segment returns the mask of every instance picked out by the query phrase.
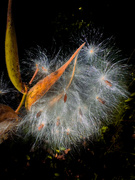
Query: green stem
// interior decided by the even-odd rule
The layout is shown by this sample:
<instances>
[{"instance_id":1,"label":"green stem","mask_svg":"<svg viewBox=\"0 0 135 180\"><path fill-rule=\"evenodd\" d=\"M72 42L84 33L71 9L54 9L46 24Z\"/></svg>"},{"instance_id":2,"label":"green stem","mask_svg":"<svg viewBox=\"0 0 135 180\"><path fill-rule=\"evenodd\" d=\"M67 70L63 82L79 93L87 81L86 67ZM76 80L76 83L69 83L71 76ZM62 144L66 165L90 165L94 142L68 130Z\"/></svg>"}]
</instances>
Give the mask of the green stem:
<instances>
[{"instance_id":1,"label":"green stem","mask_svg":"<svg viewBox=\"0 0 135 180\"><path fill-rule=\"evenodd\" d=\"M15 111L17 113L18 113L22 106L25 100L27 93L28 89L26 85L25 86L25 92L22 97L21 101L19 105Z\"/></svg>"}]
</instances>

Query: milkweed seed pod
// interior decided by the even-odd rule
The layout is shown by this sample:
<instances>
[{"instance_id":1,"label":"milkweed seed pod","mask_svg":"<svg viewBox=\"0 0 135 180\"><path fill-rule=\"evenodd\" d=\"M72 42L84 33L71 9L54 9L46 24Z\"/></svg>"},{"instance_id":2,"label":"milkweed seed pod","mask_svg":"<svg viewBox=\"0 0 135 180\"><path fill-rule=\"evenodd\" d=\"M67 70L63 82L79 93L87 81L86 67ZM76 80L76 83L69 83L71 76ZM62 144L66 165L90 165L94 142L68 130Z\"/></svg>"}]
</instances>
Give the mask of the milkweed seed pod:
<instances>
[{"instance_id":1,"label":"milkweed seed pod","mask_svg":"<svg viewBox=\"0 0 135 180\"><path fill-rule=\"evenodd\" d=\"M118 111L118 106L122 99L128 98L128 94L126 83L127 83L126 78L128 75L128 66L120 58L114 48L108 48L107 43L103 42L104 43L97 44L94 42L89 44L87 40L86 46L84 46L80 53L76 56L74 62L72 62L59 79L43 97L33 104L31 108L27 114L20 123L20 127L26 128L28 134L35 136L36 142L47 144L53 149L62 147L67 148L75 147L85 139L92 138L99 130L103 123L108 123L112 120L114 112ZM40 52L38 55L40 59L36 59L36 64L38 64L40 71L51 71L51 67L58 66L58 63L63 64L62 58L58 55L55 61L50 62L45 54ZM41 53L41 57L39 56Z\"/></svg>"}]
</instances>

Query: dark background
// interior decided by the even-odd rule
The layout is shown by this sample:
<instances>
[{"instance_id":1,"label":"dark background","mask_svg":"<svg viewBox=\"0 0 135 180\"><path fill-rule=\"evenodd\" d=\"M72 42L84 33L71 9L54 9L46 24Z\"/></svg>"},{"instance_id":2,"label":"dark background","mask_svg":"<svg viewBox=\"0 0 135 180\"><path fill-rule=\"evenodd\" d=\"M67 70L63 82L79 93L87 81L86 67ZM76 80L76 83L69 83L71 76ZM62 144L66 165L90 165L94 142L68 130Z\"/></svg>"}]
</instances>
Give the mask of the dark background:
<instances>
[{"instance_id":1,"label":"dark background","mask_svg":"<svg viewBox=\"0 0 135 180\"><path fill-rule=\"evenodd\" d=\"M134 1L101 1L79 0L60 1L26 0L13 0L13 14L17 36L19 52L19 55L22 56L25 49L29 48L37 44L46 48L51 47L55 39L55 46L57 50L61 44L68 43L70 35L79 27L78 22L83 22L82 27L88 24L92 25L96 28L102 29L106 37L114 36L116 38L116 42L118 46L124 53L128 57L132 52L134 48L135 34L135 29L134 20L135 16ZM4 61L4 44L6 25L6 20L7 8L8 0L1 0L0 3L0 40L1 44L0 55L2 61Z\"/></svg>"},{"instance_id":2,"label":"dark background","mask_svg":"<svg viewBox=\"0 0 135 180\"><path fill-rule=\"evenodd\" d=\"M25 141L16 136L4 142L0 146L0 180L7 179L13 180L27 179L36 176L41 179L87 179L95 180L99 179L112 180L123 180L135 179L134 170L134 139L133 137L134 133L133 128L134 126L133 119L128 119L134 110L135 100L130 102L131 106L130 111L125 116L126 120L116 125L111 125L107 133L102 133L102 136L100 140L91 142L88 148L82 150L80 149L76 152L70 154L65 161L55 159L47 152L44 149L40 148L34 152L30 151L32 144L30 139ZM105 37L115 36L117 46L121 49L124 57L129 58L135 48L135 8L134 1L104 1L78 0L58 1L24 0L13 0L13 14L14 20L18 43L18 47L20 60L25 57L24 55L26 50L37 45L50 50L53 46L55 51L58 51L59 47L64 46L69 43L71 35L78 31L80 24L82 29L88 24L92 25L93 27L101 29ZM0 69L5 71L5 58L4 45L6 26L6 20L8 0L0 0L0 60L1 64ZM131 60L132 65L134 66L134 54Z\"/></svg>"}]
</instances>

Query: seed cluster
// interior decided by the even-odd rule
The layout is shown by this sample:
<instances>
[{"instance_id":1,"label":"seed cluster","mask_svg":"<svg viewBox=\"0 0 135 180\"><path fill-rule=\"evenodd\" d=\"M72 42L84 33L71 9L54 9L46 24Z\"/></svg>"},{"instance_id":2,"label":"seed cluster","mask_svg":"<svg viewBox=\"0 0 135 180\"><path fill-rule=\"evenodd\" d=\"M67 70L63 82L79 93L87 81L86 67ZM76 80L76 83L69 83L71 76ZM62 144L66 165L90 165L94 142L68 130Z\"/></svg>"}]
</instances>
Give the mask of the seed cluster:
<instances>
[{"instance_id":1,"label":"seed cluster","mask_svg":"<svg viewBox=\"0 0 135 180\"><path fill-rule=\"evenodd\" d=\"M94 137L92 136L97 133L103 122L108 123L110 122L113 116L114 110L116 113L118 106L122 99L127 98L128 94L126 83L126 79L128 66L122 62L124 61L120 60L117 52L112 48L108 49L107 43L101 43L97 45L96 43L89 43L87 42L85 47L82 49L77 58L77 64L71 64L60 78L46 94L31 107L31 109L23 119L20 124L20 128L25 127L27 130L27 134L34 135L36 138L36 142L42 142L49 145L52 149L61 147L68 148L75 146L80 143L85 139ZM44 72L45 75L48 72L52 72L51 68L58 67L63 63L62 58L57 55L56 61L49 61L46 55L42 51L42 56L40 56L41 52L36 56L39 56L39 62L37 57L34 64L39 65L39 75Z\"/></svg>"}]
</instances>

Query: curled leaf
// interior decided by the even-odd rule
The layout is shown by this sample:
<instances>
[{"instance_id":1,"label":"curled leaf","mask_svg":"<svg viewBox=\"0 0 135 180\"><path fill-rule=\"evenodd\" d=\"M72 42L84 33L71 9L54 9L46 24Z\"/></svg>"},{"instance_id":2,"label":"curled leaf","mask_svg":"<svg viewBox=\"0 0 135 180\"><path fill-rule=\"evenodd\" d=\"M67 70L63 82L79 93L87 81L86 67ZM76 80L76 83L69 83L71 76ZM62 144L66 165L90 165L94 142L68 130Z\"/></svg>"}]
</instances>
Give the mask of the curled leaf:
<instances>
[{"instance_id":1,"label":"curled leaf","mask_svg":"<svg viewBox=\"0 0 135 180\"><path fill-rule=\"evenodd\" d=\"M6 105L0 104L0 142L2 142L2 140L6 135L7 137L6 133L12 129L17 125L18 117L18 116L13 109Z\"/></svg>"},{"instance_id":2,"label":"curled leaf","mask_svg":"<svg viewBox=\"0 0 135 180\"><path fill-rule=\"evenodd\" d=\"M20 70L19 66L19 62L18 51L16 35L13 21L12 16L12 0L9 0L8 4L7 21L6 33L5 42L5 56L7 69L9 77L11 81L17 90L21 92L22 93L24 93L24 89L23 84L21 78Z\"/></svg>"},{"instance_id":3,"label":"curled leaf","mask_svg":"<svg viewBox=\"0 0 135 180\"><path fill-rule=\"evenodd\" d=\"M84 45L86 43L83 43L76 51L66 63L57 70L49 75L43 79L41 80L30 89L26 97L26 99L25 103L26 109L30 110L31 106L38 100L45 95L46 91L47 93L48 91L57 80L59 79L66 69L71 62L76 56Z\"/></svg>"},{"instance_id":4,"label":"curled leaf","mask_svg":"<svg viewBox=\"0 0 135 180\"><path fill-rule=\"evenodd\" d=\"M6 120L18 120L18 116L13 109L6 105L0 104L0 123Z\"/></svg>"}]
</instances>

